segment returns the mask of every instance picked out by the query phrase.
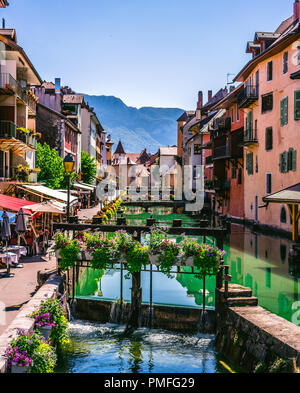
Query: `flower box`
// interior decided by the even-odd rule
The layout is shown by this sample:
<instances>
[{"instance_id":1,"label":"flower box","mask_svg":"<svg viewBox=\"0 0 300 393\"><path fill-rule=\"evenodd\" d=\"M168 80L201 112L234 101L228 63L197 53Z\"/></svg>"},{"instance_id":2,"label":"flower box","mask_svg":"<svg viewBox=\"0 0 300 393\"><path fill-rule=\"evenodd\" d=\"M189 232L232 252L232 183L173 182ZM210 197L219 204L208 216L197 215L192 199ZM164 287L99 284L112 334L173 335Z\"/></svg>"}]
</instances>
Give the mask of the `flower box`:
<instances>
[{"instance_id":1,"label":"flower box","mask_svg":"<svg viewBox=\"0 0 300 393\"><path fill-rule=\"evenodd\" d=\"M38 330L42 335L46 341L48 340L51 334L52 328L52 326L42 326L44 327L39 327Z\"/></svg>"},{"instance_id":2,"label":"flower box","mask_svg":"<svg viewBox=\"0 0 300 393\"><path fill-rule=\"evenodd\" d=\"M29 366L20 366L15 363L12 363L11 369L11 373L14 374L23 374L28 373L29 369Z\"/></svg>"}]
</instances>

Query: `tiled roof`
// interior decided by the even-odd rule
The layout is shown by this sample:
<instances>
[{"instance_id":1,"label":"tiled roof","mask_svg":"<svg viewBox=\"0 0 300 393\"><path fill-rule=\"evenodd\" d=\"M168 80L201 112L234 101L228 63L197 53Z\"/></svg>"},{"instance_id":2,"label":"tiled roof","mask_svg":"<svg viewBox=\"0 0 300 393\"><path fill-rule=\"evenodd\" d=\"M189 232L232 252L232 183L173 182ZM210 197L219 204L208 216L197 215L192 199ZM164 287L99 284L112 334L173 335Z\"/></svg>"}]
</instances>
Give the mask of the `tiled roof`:
<instances>
[{"instance_id":1,"label":"tiled roof","mask_svg":"<svg viewBox=\"0 0 300 393\"><path fill-rule=\"evenodd\" d=\"M202 109L204 109L211 106L215 104L222 99L228 94L228 92L227 88L221 88L212 98L212 99L205 104Z\"/></svg>"},{"instance_id":2,"label":"tiled roof","mask_svg":"<svg viewBox=\"0 0 300 393\"><path fill-rule=\"evenodd\" d=\"M160 151L160 155L163 156L176 156L178 151L177 147L172 146L174 147L166 146L168 147L161 147L159 151Z\"/></svg>"},{"instance_id":3,"label":"tiled roof","mask_svg":"<svg viewBox=\"0 0 300 393\"><path fill-rule=\"evenodd\" d=\"M84 101L83 95L77 94L72 94L68 95L63 95L63 103L78 104L82 104Z\"/></svg>"},{"instance_id":4,"label":"tiled roof","mask_svg":"<svg viewBox=\"0 0 300 393\"><path fill-rule=\"evenodd\" d=\"M16 36L16 32L15 29L0 29L0 34L14 41L15 42L17 42Z\"/></svg>"},{"instance_id":5,"label":"tiled roof","mask_svg":"<svg viewBox=\"0 0 300 393\"><path fill-rule=\"evenodd\" d=\"M44 89L51 90L55 90L55 84L51 82L46 82L46 81L41 85L44 87L46 88Z\"/></svg>"}]
</instances>

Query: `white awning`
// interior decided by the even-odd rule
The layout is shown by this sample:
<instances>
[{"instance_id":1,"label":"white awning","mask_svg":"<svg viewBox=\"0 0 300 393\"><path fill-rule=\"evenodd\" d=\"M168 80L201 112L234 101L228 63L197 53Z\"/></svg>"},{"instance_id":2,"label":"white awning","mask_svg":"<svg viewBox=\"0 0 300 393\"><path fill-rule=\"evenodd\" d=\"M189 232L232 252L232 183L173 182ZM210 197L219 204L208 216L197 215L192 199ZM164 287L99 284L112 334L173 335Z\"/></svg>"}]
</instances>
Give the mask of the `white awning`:
<instances>
[{"instance_id":1,"label":"white awning","mask_svg":"<svg viewBox=\"0 0 300 393\"><path fill-rule=\"evenodd\" d=\"M95 187L91 185L75 183L76 184L73 184L72 188L74 188L86 191L94 191L94 189Z\"/></svg>"},{"instance_id":2,"label":"white awning","mask_svg":"<svg viewBox=\"0 0 300 393\"><path fill-rule=\"evenodd\" d=\"M51 189L47 187L38 185L22 185L22 187L30 192L30 191L33 193L42 197L45 197L49 199L54 199L60 202L67 203L68 199L67 194L56 190ZM70 204L73 204L77 202L78 198L73 196L70 196Z\"/></svg>"}]
</instances>

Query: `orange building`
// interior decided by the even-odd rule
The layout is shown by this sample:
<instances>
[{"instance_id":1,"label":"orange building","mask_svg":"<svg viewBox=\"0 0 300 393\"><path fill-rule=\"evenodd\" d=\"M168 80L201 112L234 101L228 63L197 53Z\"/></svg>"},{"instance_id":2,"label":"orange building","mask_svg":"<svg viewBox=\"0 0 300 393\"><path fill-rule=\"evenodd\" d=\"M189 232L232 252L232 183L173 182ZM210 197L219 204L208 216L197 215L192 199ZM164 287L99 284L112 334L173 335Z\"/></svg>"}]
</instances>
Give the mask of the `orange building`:
<instances>
[{"instance_id":1,"label":"orange building","mask_svg":"<svg viewBox=\"0 0 300 393\"><path fill-rule=\"evenodd\" d=\"M236 77L235 81L244 83L244 87L237 97L237 103L244 112L245 121L244 160L245 194L244 198L245 218L251 222L255 222L291 231L291 224L286 206L278 204L263 205L262 198L298 183L300 179L300 141L299 137L300 126L300 4L297 0L294 5L294 15L282 23L275 32L256 32L253 41L247 43L247 53L252 53L252 58Z\"/></svg>"},{"instance_id":2,"label":"orange building","mask_svg":"<svg viewBox=\"0 0 300 393\"><path fill-rule=\"evenodd\" d=\"M217 104L216 109L224 109L226 112L223 117L214 122L214 129L211 133L213 144L214 181L216 196L216 210L220 213L236 219L244 219L244 178L243 169L244 165L243 154L244 126L244 110L240 108L237 103L237 98L243 88L243 83L239 87L231 89L230 93Z\"/></svg>"}]
</instances>

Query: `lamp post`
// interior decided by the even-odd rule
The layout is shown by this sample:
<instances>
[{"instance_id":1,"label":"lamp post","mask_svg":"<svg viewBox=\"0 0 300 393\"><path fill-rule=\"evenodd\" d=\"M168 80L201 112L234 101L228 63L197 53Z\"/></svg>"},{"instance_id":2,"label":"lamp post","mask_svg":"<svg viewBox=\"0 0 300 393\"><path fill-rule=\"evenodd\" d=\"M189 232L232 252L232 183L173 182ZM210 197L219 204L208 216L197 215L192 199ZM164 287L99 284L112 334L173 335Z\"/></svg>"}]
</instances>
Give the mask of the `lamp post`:
<instances>
[{"instance_id":1,"label":"lamp post","mask_svg":"<svg viewBox=\"0 0 300 393\"><path fill-rule=\"evenodd\" d=\"M64 168L68 178L68 184L67 211L67 221L69 224L70 214L70 179L71 175L74 170L75 163L73 158L71 154L69 153L65 158L63 162L64 164Z\"/></svg>"}]
</instances>

